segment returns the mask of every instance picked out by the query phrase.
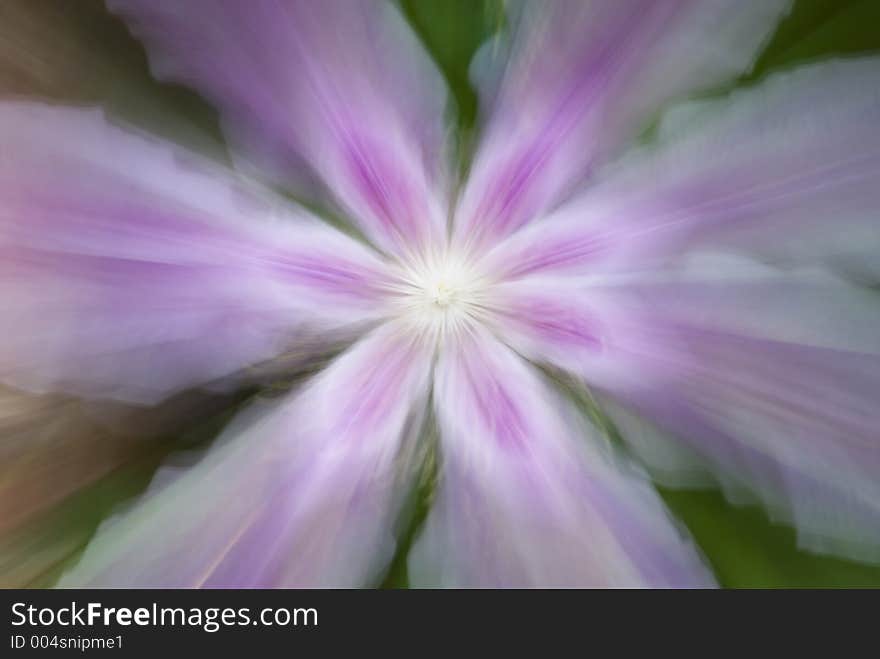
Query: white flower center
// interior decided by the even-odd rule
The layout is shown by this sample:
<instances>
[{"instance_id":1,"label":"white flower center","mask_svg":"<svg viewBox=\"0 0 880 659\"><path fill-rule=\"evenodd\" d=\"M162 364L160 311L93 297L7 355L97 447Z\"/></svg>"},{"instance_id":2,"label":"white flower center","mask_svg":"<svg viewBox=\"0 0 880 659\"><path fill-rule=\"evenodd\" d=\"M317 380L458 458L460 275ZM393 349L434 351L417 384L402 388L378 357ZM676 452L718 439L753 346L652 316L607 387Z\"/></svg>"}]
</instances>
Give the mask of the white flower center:
<instances>
[{"instance_id":1,"label":"white flower center","mask_svg":"<svg viewBox=\"0 0 880 659\"><path fill-rule=\"evenodd\" d=\"M455 289L443 279L432 283L429 287L427 292L434 304L439 307L447 307L455 299Z\"/></svg>"},{"instance_id":2,"label":"white flower center","mask_svg":"<svg viewBox=\"0 0 880 659\"><path fill-rule=\"evenodd\" d=\"M421 259L417 263L402 269L401 282L396 300L400 314L419 330L434 334L439 338L461 329L480 316L484 297L485 283L473 264L453 253L447 252Z\"/></svg>"}]
</instances>

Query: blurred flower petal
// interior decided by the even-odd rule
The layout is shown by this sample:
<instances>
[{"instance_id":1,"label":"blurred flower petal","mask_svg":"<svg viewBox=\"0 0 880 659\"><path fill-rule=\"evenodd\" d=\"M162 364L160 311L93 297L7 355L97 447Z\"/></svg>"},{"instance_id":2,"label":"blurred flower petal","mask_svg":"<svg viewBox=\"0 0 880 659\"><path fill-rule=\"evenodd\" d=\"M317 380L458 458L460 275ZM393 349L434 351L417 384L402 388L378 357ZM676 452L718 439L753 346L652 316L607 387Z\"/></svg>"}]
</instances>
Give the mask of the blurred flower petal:
<instances>
[{"instance_id":1,"label":"blurred flower petal","mask_svg":"<svg viewBox=\"0 0 880 659\"><path fill-rule=\"evenodd\" d=\"M491 42L477 61L478 77L483 81L483 101L488 110L487 128L456 218L457 240L478 246L495 237L504 236L561 201L593 168L620 150L669 99L708 88L748 70L789 3L785 0L754 0L733 3L726 0L584 2L580 0L566 0L550 3L517 3L513 14L510 55Z\"/></svg>"},{"instance_id":2,"label":"blurred flower petal","mask_svg":"<svg viewBox=\"0 0 880 659\"><path fill-rule=\"evenodd\" d=\"M664 371L662 381L647 376L653 387L614 392L619 399L666 431L674 433L706 460L734 499L763 499L774 518L794 525L802 547L825 553L833 553L868 562L880 563L880 492L877 475L880 465L876 395L880 387L880 356L748 338L691 328L679 330L680 341L687 345L678 358L653 364L644 358L645 371Z\"/></svg>"},{"instance_id":3,"label":"blurred flower petal","mask_svg":"<svg viewBox=\"0 0 880 659\"><path fill-rule=\"evenodd\" d=\"M583 275L648 269L694 246L723 245L784 265L823 263L872 282L880 282L880 221L877 214L880 193L880 58L828 62L771 77L764 82L721 99L686 104L669 112L661 122L656 143L633 152L600 175L595 186L548 218L526 228L496 249L490 259L500 275L517 276L551 272Z\"/></svg>"},{"instance_id":4,"label":"blurred flower petal","mask_svg":"<svg viewBox=\"0 0 880 659\"><path fill-rule=\"evenodd\" d=\"M157 76L189 83L216 103L227 120L230 131L250 155L284 184L300 177L303 163L326 185L370 238L384 250L401 254L445 235L446 214L436 193L444 139L443 112L446 92L442 79L391 3L330 0L322 2L258 0L244 4L235 0L179 2L172 0L111 0L110 7L122 15L148 47Z\"/></svg>"},{"instance_id":5,"label":"blurred flower petal","mask_svg":"<svg viewBox=\"0 0 880 659\"><path fill-rule=\"evenodd\" d=\"M161 473L141 501L103 526L78 564L64 576L60 585L216 587L286 586L291 587L351 587L375 583L394 553L397 516L416 468L417 442L426 409L430 361L425 345L387 325L356 345L300 391L274 405L258 404L234 422L198 464L177 473Z\"/></svg>"},{"instance_id":6,"label":"blurred flower petal","mask_svg":"<svg viewBox=\"0 0 880 659\"><path fill-rule=\"evenodd\" d=\"M99 112L59 108L27 103L5 103L0 106L0 295L5 303L0 323L0 381L36 392L58 391L138 402L156 402L177 390L214 380L281 353L307 328L328 340L340 328L376 317L385 267L366 248L308 218L277 205L177 148L109 125Z\"/></svg>"},{"instance_id":7,"label":"blurred flower petal","mask_svg":"<svg viewBox=\"0 0 880 659\"><path fill-rule=\"evenodd\" d=\"M636 151L606 171L593 189L546 220L529 226L490 254L488 268L521 281L506 286L499 302L509 341L527 354L574 371L687 444L686 453L702 456L733 497L760 496L778 519L794 524L804 547L870 561L880 561L880 492L876 475L880 462L875 399L880 388L880 315L875 294L822 271L825 265L877 281L880 144L876 127L880 121L880 69L877 58L819 64L779 76L724 99L688 104L671 111L661 123L656 144ZM681 485L693 482L693 461L657 447L649 452L665 474L664 483L675 483L674 463L682 462ZM562 330L565 318L590 328L589 341ZM620 414L614 416L626 429L641 429ZM558 275L575 275L562 285Z\"/></svg>"},{"instance_id":8,"label":"blurred flower petal","mask_svg":"<svg viewBox=\"0 0 880 659\"><path fill-rule=\"evenodd\" d=\"M733 498L762 498L776 518L794 524L805 547L864 560L880 561L880 488L876 477L880 466L880 442L876 431L880 418L875 399L880 388L880 314L875 295L820 271L785 272L732 257L703 257L685 267L619 285L562 287L540 278L527 278L506 286L498 302L499 328L507 341L528 356L574 372L630 409L657 423L657 430L643 425L626 412L611 412L624 434L648 432L662 443L633 439L638 454L658 469L665 485L692 485L699 480L697 462L712 470ZM685 444L681 450L672 445L670 434Z\"/></svg>"},{"instance_id":9,"label":"blurred flower petal","mask_svg":"<svg viewBox=\"0 0 880 659\"><path fill-rule=\"evenodd\" d=\"M410 581L416 585L504 587L565 586L706 586L713 582L688 540L677 530L648 481L628 466L600 453L590 442L596 439L574 411L548 390L522 360L488 335L476 332L441 355L435 382L436 410L441 432L441 474L435 503L410 558Z\"/></svg>"}]
</instances>

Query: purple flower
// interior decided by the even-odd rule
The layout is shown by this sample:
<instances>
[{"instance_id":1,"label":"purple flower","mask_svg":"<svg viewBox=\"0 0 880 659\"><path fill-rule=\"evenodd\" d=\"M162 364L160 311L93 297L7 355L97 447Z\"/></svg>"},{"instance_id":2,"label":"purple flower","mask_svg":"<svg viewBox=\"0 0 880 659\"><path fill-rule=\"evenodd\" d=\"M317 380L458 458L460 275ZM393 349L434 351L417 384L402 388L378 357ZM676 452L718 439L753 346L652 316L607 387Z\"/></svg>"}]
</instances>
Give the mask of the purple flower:
<instances>
[{"instance_id":1,"label":"purple flower","mask_svg":"<svg viewBox=\"0 0 880 659\"><path fill-rule=\"evenodd\" d=\"M444 83L391 3L360 2L109 0L146 46L157 77L190 84L219 107L236 166L232 172L173 145L113 124L97 111L19 101L0 103L0 381L16 388L153 405L186 388L236 385L253 376L253 366L283 365L347 344L325 369L285 396L258 402L238 416L194 466L162 469L139 502L105 522L61 585L158 586L352 586L376 584L396 552L411 493L437 465L430 508L406 560L413 586L706 586L715 581L696 548L664 508L648 476L670 486L718 483L732 499L757 498L778 518L794 525L805 548L873 561L880 559L880 304L864 282L880 282L880 59L832 60L778 75L733 94L681 102L747 71L789 3L714 0L521 3L511 9L509 31L481 49L472 66L485 114L469 175L460 182L450 166ZM300 190L335 206L364 241L324 224L251 178ZM575 389L605 421L594 426L570 394ZM645 146L634 138L655 119L657 130ZM626 446L605 441L613 424Z\"/></svg>"}]
</instances>

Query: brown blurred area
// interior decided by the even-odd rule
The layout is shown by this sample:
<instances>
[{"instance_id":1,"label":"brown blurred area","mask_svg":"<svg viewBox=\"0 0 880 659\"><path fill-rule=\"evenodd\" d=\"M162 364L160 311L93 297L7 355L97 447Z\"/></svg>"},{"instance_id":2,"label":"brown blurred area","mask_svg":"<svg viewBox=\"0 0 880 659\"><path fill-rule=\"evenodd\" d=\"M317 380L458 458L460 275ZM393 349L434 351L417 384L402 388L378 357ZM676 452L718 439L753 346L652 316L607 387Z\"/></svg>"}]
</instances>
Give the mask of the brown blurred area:
<instances>
[{"instance_id":1,"label":"brown blurred area","mask_svg":"<svg viewBox=\"0 0 880 659\"><path fill-rule=\"evenodd\" d=\"M90 1L61 3L42 0L6 0L0 6L0 89L7 94L35 95L70 100L93 100L98 97L103 82L121 67L119 60L107 57L105 42L88 37L87 23L100 18L99 5Z\"/></svg>"},{"instance_id":2,"label":"brown blurred area","mask_svg":"<svg viewBox=\"0 0 880 659\"><path fill-rule=\"evenodd\" d=\"M0 391L0 587L50 586L61 567L84 546L101 520L147 485L159 464L171 451L210 439L243 398L243 394L211 394L203 392L184 392L156 406L143 408L112 402L87 402L56 395L37 395L2 387Z\"/></svg>"},{"instance_id":3,"label":"brown blurred area","mask_svg":"<svg viewBox=\"0 0 880 659\"><path fill-rule=\"evenodd\" d=\"M53 103L102 106L112 116L177 141L213 157L225 159L226 155L214 110L196 94L182 87L158 83L152 78L144 49L128 32L123 23L107 11L102 0L3 0L0 4L0 97L30 97Z\"/></svg>"},{"instance_id":4,"label":"brown blurred area","mask_svg":"<svg viewBox=\"0 0 880 659\"><path fill-rule=\"evenodd\" d=\"M147 454L151 449L143 438L110 430L87 416L80 402L56 396L39 396L2 388L0 392L0 587L26 586L47 569L64 558L85 540L82 533L57 533L57 527L51 523L52 511L72 496L97 482L121 466Z\"/></svg>"}]
</instances>

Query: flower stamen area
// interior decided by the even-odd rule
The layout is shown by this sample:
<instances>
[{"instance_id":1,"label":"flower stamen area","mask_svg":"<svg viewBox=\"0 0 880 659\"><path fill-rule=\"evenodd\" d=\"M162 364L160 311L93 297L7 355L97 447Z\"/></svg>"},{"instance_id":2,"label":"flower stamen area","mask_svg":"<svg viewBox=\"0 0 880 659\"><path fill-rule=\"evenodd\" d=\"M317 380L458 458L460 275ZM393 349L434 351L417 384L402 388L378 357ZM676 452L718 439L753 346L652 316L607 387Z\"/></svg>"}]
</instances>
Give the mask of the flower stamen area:
<instances>
[{"instance_id":1,"label":"flower stamen area","mask_svg":"<svg viewBox=\"0 0 880 659\"><path fill-rule=\"evenodd\" d=\"M435 335L439 339L446 338L450 334L463 329L481 315L484 301L485 281L473 263L454 253L444 252L417 259L401 269L400 284L394 288L395 305L398 314L420 331Z\"/></svg>"}]
</instances>

